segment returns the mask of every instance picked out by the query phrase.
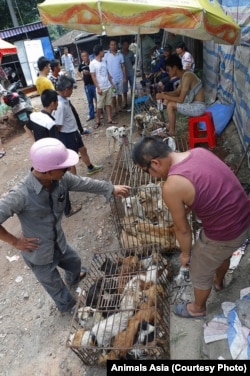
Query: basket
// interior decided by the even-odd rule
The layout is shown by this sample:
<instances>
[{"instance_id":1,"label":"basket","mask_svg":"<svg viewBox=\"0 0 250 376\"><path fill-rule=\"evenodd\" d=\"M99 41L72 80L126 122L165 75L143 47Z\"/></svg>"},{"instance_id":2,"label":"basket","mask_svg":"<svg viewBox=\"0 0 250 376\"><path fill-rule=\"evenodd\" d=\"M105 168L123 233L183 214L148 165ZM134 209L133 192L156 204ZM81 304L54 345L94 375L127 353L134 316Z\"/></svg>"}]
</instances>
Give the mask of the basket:
<instances>
[{"instance_id":1,"label":"basket","mask_svg":"<svg viewBox=\"0 0 250 376\"><path fill-rule=\"evenodd\" d=\"M113 222L120 246L125 249L133 247L138 247L148 244L157 244L160 248L162 252L179 252L179 245L176 239L171 215L164 203L161 194L163 181L153 178L133 164L131 156L132 154L132 149L131 145L123 145L120 149L114 166L111 175L111 180L114 185L125 184L131 187L130 195L127 199L116 197L110 202ZM176 142L177 150L182 151L187 150L187 144L186 140L176 138ZM193 230L193 235L195 239L194 215L191 213L188 218L190 225Z\"/></svg>"},{"instance_id":2,"label":"basket","mask_svg":"<svg viewBox=\"0 0 250 376\"><path fill-rule=\"evenodd\" d=\"M169 315L170 311L169 266L167 260L162 257L157 246L152 245L143 247L143 252L135 248L127 249L126 255L121 255L120 251L105 252L95 254L84 282L84 286L75 311L66 345L80 358L85 365L92 366L105 366L108 359L170 359L169 333L170 329Z\"/></svg>"}]
</instances>

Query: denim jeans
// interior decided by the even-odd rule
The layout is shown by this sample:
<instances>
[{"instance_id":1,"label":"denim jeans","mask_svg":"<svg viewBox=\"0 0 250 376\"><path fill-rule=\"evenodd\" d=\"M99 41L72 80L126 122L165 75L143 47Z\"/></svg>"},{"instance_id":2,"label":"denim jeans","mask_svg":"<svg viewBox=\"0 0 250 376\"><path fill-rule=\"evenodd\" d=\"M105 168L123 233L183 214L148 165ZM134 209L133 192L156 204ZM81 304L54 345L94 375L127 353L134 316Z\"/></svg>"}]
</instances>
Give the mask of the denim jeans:
<instances>
[{"instance_id":1,"label":"denim jeans","mask_svg":"<svg viewBox=\"0 0 250 376\"><path fill-rule=\"evenodd\" d=\"M94 104L93 100L96 99L96 89L95 85L85 85L84 87L88 103L89 116L90 118L94 118L95 117L94 108Z\"/></svg>"}]
</instances>

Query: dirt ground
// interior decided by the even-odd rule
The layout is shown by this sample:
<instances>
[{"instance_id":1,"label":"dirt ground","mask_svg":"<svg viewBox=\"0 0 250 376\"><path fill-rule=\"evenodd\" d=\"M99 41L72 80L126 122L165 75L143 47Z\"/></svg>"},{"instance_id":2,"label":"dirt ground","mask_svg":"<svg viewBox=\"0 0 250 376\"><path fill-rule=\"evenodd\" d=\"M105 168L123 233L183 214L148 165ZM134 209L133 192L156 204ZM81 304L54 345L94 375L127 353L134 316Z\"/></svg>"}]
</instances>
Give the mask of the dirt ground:
<instances>
[{"instance_id":1,"label":"dirt ground","mask_svg":"<svg viewBox=\"0 0 250 376\"><path fill-rule=\"evenodd\" d=\"M69 313L63 315L56 310L54 303L36 280L33 274L26 266L19 252L6 244L0 242L0 372L0 376L72 376L85 375L88 371L88 367L84 366L81 360L65 345L69 331L72 317ZM70 218L63 218L63 226L69 242L78 250L84 265L88 266L91 260L91 255L97 251L118 249L118 244L112 222L110 207L103 197L84 193L71 193L72 204L82 204L82 210ZM1 177L0 196L14 185L29 172L30 164L28 154L32 142L24 132L20 129L17 133L4 141L6 154L0 161L0 173ZM84 137L84 142L87 147L93 164L104 164L104 170L92 176L93 178L109 180L117 154L113 152L111 156L108 155L105 133L106 125L89 135ZM78 82L78 88L73 92L72 103L76 106L84 126L90 127L94 125L94 121L86 123L87 111L87 103L83 91L82 82ZM14 217L5 222L6 228L15 234L20 234L20 228L18 220ZM130 112L124 112L115 118L121 125L130 123ZM76 170L79 175L86 175L86 168L80 160ZM36 108L40 108L40 99L35 97L32 101Z\"/></svg>"}]
</instances>

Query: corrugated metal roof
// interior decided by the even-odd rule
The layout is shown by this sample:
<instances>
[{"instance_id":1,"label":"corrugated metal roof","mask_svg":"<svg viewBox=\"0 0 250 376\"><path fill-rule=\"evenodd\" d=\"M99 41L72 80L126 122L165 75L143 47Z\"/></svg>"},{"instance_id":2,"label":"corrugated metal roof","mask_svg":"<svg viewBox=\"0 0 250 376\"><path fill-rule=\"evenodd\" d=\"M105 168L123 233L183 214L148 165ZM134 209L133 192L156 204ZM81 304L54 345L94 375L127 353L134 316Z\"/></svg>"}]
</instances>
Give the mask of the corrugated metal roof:
<instances>
[{"instance_id":1,"label":"corrugated metal roof","mask_svg":"<svg viewBox=\"0 0 250 376\"><path fill-rule=\"evenodd\" d=\"M79 30L73 30L63 35L58 39L52 42L53 47L57 47L66 46L71 44L74 43L80 39L95 35L96 34L81 31Z\"/></svg>"},{"instance_id":2,"label":"corrugated metal roof","mask_svg":"<svg viewBox=\"0 0 250 376\"><path fill-rule=\"evenodd\" d=\"M14 36L32 31L48 27L42 23L41 21L37 22L20 26L12 28L6 29L0 31L0 36L2 39L6 39Z\"/></svg>"}]
</instances>

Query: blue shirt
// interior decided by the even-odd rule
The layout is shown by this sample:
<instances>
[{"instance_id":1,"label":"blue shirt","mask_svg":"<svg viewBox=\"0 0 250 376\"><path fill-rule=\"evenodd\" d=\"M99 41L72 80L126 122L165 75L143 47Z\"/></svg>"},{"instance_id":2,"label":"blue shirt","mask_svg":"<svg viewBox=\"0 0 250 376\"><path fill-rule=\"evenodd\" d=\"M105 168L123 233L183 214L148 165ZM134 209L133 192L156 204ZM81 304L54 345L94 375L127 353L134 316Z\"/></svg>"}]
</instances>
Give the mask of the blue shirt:
<instances>
[{"instance_id":1,"label":"blue shirt","mask_svg":"<svg viewBox=\"0 0 250 376\"><path fill-rule=\"evenodd\" d=\"M116 83L124 79L123 78L122 64L124 64L124 58L122 53L118 52L115 55L109 51L105 54L105 55L103 59L106 62L108 71L111 76L114 83Z\"/></svg>"}]
</instances>

